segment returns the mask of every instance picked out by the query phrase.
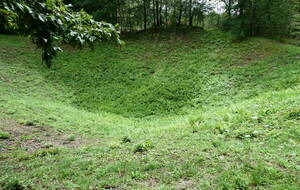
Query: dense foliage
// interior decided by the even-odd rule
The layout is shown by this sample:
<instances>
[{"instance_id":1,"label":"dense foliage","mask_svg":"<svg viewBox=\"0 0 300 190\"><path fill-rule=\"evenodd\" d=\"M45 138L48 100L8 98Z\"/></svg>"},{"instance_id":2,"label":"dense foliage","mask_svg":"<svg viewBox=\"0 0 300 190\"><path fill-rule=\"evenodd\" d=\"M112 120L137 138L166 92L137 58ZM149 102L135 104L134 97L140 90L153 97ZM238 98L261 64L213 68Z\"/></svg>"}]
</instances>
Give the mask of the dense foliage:
<instances>
[{"instance_id":1,"label":"dense foliage","mask_svg":"<svg viewBox=\"0 0 300 190\"><path fill-rule=\"evenodd\" d=\"M66 2L74 4L75 10L83 9L94 16L97 20L104 20L112 23L116 23L120 24L122 31L129 31L146 29L152 27L159 27L173 25L179 25L184 24L192 26L195 25L202 26L204 20L204 16L211 8L207 0L67 0Z\"/></svg>"},{"instance_id":2,"label":"dense foliage","mask_svg":"<svg viewBox=\"0 0 300 190\"><path fill-rule=\"evenodd\" d=\"M77 12L73 11L60 0L39 0L35 1L27 0L5 0L0 3L0 19L1 25L8 29L19 33L23 35L29 35L34 43L43 50L42 59L50 68L51 64L51 61L61 49L58 45L60 43L67 43L77 47L81 47L86 44L91 47L97 41L112 39L117 40L120 44L119 33L113 25L103 22L95 22L92 17L83 11Z\"/></svg>"},{"instance_id":3,"label":"dense foliage","mask_svg":"<svg viewBox=\"0 0 300 190\"><path fill-rule=\"evenodd\" d=\"M102 20L120 24L122 31L129 31L146 29L152 27L163 27L171 25L176 25L203 26L205 22L205 17L211 15L214 6L217 4L225 6L221 8L226 12L218 14L223 18L221 25L223 29L230 30L240 37L255 36L259 35L270 36L285 36L290 34L292 21L295 10L295 5L300 2L296 0L289 0L285 1L279 0L196 0L66 0L66 2L74 4L74 9L77 10L83 9L94 16L98 20ZM220 24L218 19L218 24Z\"/></svg>"},{"instance_id":4,"label":"dense foliage","mask_svg":"<svg viewBox=\"0 0 300 190\"><path fill-rule=\"evenodd\" d=\"M267 36L287 36L293 27L295 35L300 35L300 14L292 16L299 0L223 0L225 8L209 10L210 2L222 2L220 0L30 0L0 0L0 32L30 36L33 42L43 50L43 59L49 67L52 59L60 49L59 44L67 43L76 47L91 46L98 41L113 39L121 43L117 27L94 19L120 25L123 31L144 30L154 26L151 30L128 33L121 37L129 44L121 50L107 41L94 45L94 51L83 49L79 51L69 48L58 56L51 70L40 64L40 53L26 37L0 34L0 190L24 190L63 189L90 190L94 189L153 190L197 189L206 190L299 190L300 184L300 47L295 46L300 40L283 38L281 42L261 37L251 37L235 42L236 36L243 37L262 35ZM233 32L221 31L216 26ZM205 29L194 27L204 25ZM74 2L74 7L67 5Z\"/></svg>"},{"instance_id":5,"label":"dense foliage","mask_svg":"<svg viewBox=\"0 0 300 190\"><path fill-rule=\"evenodd\" d=\"M94 51L84 50L76 53L69 49L59 55L51 71L39 64L39 51L34 51L26 39L0 34L0 189L18 189L36 190L51 189L86 190L90 189L141 190L170 190L181 189L222 190L299 190L300 184L299 156L300 152L300 70L299 47L283 44L263 38L250 38L239 43L232 42L230 33L215 31L196 31L191 33L177 33L167 30L163 33L151 31L136 33L127 38L123 37L127 44L122 50L118 50L109 43L96 44ZM143 117L151 113L152 117Z\"/></svg>"},{"instance_id":6,"label":"dense foliage","mask_svg":"<svg viewBox=\"0 0 300 190\"><path fill-rule=\"evenodd\" d=\"M235 0L221 0L225 5L226 14L224 19L223 28L232 30L236 34L241 37L252 36L285 36L289 34L291 29L292 18L295 13L295 7L297 3L295 0Z\"/></svg>"},{"instance_id":7,"label":"dense foliage","mask_svg":"<svg viewBox=\"0 0 300 190\"><path fill-rule=\"evenodd\" d=\"M77 47L81 47L85 44L92 47L95 42L110 39L115 40L120 44L122 43L119 38L119 29L126 32L128 31L145 30L149 28L158 28L162 27L186 25L193 26L201 26L209 22L221 27L226 30L230 30L239 37L258 36L287 36L295 33L293 29L294 25L299 25L293 19L296 11L299 4L299 0L214 0L108 0L38 0L34 1L28 0L2 0L0 4L0 32L13 33L18 33L22 35L29 35L34 43L43 50L42 59L50 67L51 61L61 49L58 44L67 43ZM215 12L213 10L214 3L223 3L223 9L225 13Z\"/></svg>"}]
</instances>

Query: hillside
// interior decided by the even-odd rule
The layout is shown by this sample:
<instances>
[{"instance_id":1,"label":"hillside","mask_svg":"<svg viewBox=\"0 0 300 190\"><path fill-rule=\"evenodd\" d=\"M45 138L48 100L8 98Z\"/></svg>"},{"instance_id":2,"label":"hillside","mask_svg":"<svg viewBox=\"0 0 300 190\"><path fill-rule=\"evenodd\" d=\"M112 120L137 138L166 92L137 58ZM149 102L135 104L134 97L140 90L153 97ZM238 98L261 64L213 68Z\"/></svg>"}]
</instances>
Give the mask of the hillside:
<instances>
[{"instance_id":1,"label":"hillside","mask_svg":"<svg viewBox=\"0 0 300 190\"><path fill-rule=\"evenodd\" d=\"M30 189L202 189L300 189L300 147L300 48L263 38L250 38L243 41L235 42L230 34L218 31L161 31L141 32L124 36L127 45L121 48L109 43L98 44L93 52L87 49L75 50L66 46L66 51L60 54L51 69L46 68L41 62L40 52L26 39L21 37L0 35L0 187L8 189L18 185Z\"/></svg>"}]
</instances>

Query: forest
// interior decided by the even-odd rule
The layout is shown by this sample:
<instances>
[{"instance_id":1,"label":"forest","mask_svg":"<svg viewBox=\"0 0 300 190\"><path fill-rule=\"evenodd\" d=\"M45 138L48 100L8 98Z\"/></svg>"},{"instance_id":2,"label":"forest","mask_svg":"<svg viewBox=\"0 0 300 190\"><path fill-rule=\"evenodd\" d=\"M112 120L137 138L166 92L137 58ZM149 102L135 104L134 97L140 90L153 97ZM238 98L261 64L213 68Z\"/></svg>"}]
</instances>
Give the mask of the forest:
<instances>
[{"instance_id":1,"label":"forest","mask_svg":"<svg viewBox=\"0 0 300 190\"><path fill-rule=\"evenodd\" d=\"M100 190L105 189L124 190L300 190L300 0L0 0L0 190Z\"/></svg>"}]
</instances>

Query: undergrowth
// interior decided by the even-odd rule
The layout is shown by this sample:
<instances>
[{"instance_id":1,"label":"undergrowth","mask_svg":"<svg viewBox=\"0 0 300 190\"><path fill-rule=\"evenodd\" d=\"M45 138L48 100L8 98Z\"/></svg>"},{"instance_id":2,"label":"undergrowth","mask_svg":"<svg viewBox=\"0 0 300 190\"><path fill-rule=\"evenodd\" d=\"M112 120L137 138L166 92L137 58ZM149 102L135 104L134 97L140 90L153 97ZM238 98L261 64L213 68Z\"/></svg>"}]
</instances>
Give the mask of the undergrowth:
<instances>
[{"instance_id":1,"label":"undergrowth","mask_svg":"<svg viewBox=\"0 0 300 190\"><path fill-rule=\"evenodd\" d=\"M294 190L299 189L300 119L300 63L299 48L263 38L252 38L239 42L232 41L231 35L218 31L193 31L157 31L136 33L125 37L126 46L121 49L108 43L98 44L93 52L86 49L78 51L66 46L67 50L56 59L54 67L50 69L41 64L40 52L22 37L0 35L0 152L0 188L73 189L241 189L287 189ZM65 137L68 143L76 141L82 134L96 143L74 148L56 147L50 146L30 153L22 147L22 143L16 142L4 120L17 120L19 126L51 126L62 132L72 130L72 134ZM19 138L23 141L33 143L34 135Z\"/></svg>"}]
</instances>

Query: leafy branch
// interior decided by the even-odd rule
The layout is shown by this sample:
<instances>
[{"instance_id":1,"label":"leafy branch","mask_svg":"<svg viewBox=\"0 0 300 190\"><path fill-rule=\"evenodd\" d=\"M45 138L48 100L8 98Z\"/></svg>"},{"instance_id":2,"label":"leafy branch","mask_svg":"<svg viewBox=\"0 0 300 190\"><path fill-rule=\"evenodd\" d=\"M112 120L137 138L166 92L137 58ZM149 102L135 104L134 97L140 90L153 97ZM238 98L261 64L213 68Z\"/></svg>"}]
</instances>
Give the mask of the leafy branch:
<instances>
[{"instance_id":1,"label":"leafy branch","mask_svg":"<svg viewBox=\"0 0 300 190\"><path fill-rule=\"evenodd\" d=\"M49 68L52 64L53 58L57 56L57 52L62 51L58 44L64 43L72 45L72 46L81 48L86 45L93 48L94 43L105 40L111 40L115 41L122 46L123 43L120 39L118 27L108 23L95 21L90 15L83 11L75 12L70 9L70 5L65 5L62 0L5 0L0 3L0 16L4 22L4 26L14 30L23 35L28 35L37 46L37 47L42 49L42 59Z\"/></svg>"}]
</instances>

